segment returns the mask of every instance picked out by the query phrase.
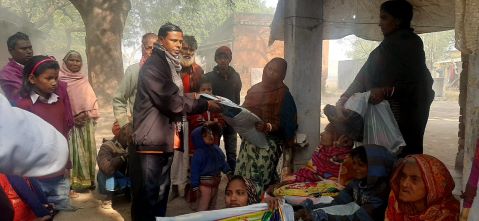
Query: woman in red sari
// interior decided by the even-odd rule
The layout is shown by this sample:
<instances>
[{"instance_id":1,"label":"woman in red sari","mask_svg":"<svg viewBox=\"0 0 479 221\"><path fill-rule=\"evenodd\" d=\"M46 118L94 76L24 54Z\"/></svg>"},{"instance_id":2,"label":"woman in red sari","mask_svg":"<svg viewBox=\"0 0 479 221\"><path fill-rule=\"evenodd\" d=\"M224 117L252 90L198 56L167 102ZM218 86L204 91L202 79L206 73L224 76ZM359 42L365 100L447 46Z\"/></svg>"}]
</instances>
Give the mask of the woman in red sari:
<instances>
[{"instance_id":1,"label":"woman in red sari","mask_svg":"<svg viewBox=\"0 0 479 221\"><path fill-rule=\"evenodd\" d=\"M452 177L445 165L436 158L428 155L419 154L421 155L411 155L405 158L399 165L392 176L391 183L391 191L386 212L386 221L447 221L458 220L460 209L459 202L452 194L455 185Z\"/></svg>"}]
</instances>

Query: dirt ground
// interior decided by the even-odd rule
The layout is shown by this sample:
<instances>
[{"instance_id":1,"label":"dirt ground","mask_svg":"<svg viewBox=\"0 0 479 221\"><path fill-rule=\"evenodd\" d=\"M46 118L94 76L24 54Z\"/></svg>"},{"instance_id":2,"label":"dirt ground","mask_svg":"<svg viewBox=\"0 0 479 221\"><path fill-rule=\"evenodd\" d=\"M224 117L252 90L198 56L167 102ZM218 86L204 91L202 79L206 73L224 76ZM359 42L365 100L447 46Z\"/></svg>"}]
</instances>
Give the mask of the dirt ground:
<instances>
[{"instance_id":1,"label":"dirt ground","mask_svg":"<svg viewBox=\"0 0 479 221\"><path fill-rule=\"evenodd\" d=\"M425 138L425 153L435 156L442 160L453 173L454 162L457 151L457 140L459 108L457 101L435 101L431 108L430 117L426 131ZM94 191L89 193L83 193L77 198L72 200L72 204L80 209L74 212L61 212L54 220L63 221L87 220L90 221L110 221L130 220L130 204L121 196L117 197L113 202L113 209L105 209L101 208L101 200L102 196ZM96 135L98 147L101 143L102 138L111 138L111 125L113 121L113 115L110 108L108 111L103 108L102 117L99 121ZM173 216L192 212L183 198L177 198L168 204L167 216ZM224 190L226 181L224 178L221 184L217 208L224 208ZM327 97L323 99L323 104L333 104L337 98L331 97ZM327 124L327 118L321 118L322 127Z\"/></svg>"}]
</instances>

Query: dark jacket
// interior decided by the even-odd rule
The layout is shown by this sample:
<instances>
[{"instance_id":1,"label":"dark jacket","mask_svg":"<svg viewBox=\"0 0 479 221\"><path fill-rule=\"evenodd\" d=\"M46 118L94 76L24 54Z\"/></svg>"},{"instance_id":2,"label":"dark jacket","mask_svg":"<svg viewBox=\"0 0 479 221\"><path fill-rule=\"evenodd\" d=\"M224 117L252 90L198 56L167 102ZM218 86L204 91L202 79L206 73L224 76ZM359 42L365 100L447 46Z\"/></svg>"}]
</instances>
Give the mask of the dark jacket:
<instances>
[{"instance_id":1,"label":"dark jacket","mask_svg":"<svg viewBox=\"0 0 479 221\"><path fill-rule=\"evenodd\" d=\"M228 70L227 77L223 77L219 72L217 65L213 70L205 75L205 78L212 84L213 94L224 97L229 99L237 104L241 103L240 102L240 94L242 86L240 75L230 66Z\"/></svg>"},{"instance_id":2,"label":"dark jacket","mask_svg":"<svg viewBox=\"0 0 479 221\"><path fill-rule=\"evenodd\" d=\"M133 121L133 139L138 151L150 151L173 152L175 122L181 121L181 117L186 113L190 113L195 114L207 111L208 106L207 101L202 99L196 100L179 95L179 89L172 79L172 74L167 61L165 52L155 48L152 55L143 66L140 71L136 98L134 106Z\"/></svg>"},{"instance_id":3,"label":"dark jacket","mask_svg":"<svg viewBox=\"0 0 479 221\"><path fill-rule=\"evenodd\" d=\"M200 183L200 177L205 176L219 176L221 172L226 173L231 172L225 158L225 154L221 150L216 144L210 145L205 144L201 133L202 127L199 127L192 131L192 137L193 143L196 148L195 154L193 155L191 167L191 184L193 188L199 187Z\"/></svg>"},{"instance_id":4,"label":"dark jacket","mask_svg":"<svg viewBox=\"0 0 479 221\"><path fill-rule=\"evenodd\" d=\"M126 158L127 160L127 152L126 148L123 148L120 143L119 143L114 140L105 140L102 144L98 153L97 158L97 163L100 171L108 177L111 177L117 171L119 171L125 175L127 163Z\"/></svg>"}]
</instances>

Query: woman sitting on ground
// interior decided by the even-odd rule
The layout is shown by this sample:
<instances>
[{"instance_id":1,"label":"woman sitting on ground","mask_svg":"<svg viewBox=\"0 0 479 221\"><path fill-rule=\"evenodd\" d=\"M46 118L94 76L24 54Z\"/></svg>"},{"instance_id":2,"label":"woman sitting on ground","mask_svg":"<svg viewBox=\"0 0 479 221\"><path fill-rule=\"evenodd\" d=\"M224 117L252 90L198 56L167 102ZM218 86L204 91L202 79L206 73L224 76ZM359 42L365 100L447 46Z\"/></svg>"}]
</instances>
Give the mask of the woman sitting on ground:
<instances>
[{"instance_id":1,"label":"woman sitting on ground","mask_svg":"<svg viewBox=\"0 0 479 221\"><path fill-rule=\"evenodd\" d=\"M407 157L399 164L392 177L391 182L391 191L385 220L390 221L433 221L458 220L460 210L459 201L451 194L455 186L453 178L444 164L434 157L424 154L419 155L411 155Z\"/></svg>"},{"instance_id":2,"label":"woman sitting on ground","mask_svg":"<svg viewBox=\"0 0 479 221\"><path fill-rule=\"evenodd\" d=\"M386 211L388 195L390 188L388 182L390 173L394 164L395 160L394 156L384 147L375 145L367 145L354 148L351 152L351 156L353 163L352 170L354 173L354 178L334 199L331 204L315 204L309 199L302 203L305 208L297 212L295 216L301 217L303 220L326 221L349 220L374 221L384 221L384 212Z\"/></svg>"},{"instance_id":3,"label":"woman sitting on ground","mask_svg":"<svg viewBox=\"0 0 479 221\"><path fill-rule=\"evenodd\" d=\"M227 185L225 189L225 207L230 208L241 207L251 205L259 202L259 198L256 189L256 185L251 180L238 175L234 175L230 180Z\"/></svg>"}]
</instances>

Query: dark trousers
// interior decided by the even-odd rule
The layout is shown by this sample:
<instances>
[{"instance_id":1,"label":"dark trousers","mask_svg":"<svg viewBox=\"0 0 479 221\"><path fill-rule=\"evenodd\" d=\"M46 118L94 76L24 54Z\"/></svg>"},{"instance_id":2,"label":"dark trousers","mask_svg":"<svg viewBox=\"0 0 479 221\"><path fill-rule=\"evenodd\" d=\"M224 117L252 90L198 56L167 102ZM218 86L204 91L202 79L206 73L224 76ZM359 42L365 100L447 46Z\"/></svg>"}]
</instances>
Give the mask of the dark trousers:
<instances>
[{"instance_id":1,"label":"dark trousers","mask_svg":"<svg viewBox=\"0 0 479 221\"><path fill-rule=\"evenodd\" d=\"M229 166L232 171L235 171L237 154L237 133L231 126L227 125L226 126L223 131L224 147L225 147L226 155L226 159Z\"/></svg>"},{"instance_id":2,"label":"dark trousers","mask_svg":"<svg viewBox=\"0 0 479 221\"><path fill-rule=\"evenodd\" d=\"M140 154L136 153L132 160L136 160L136 164L139 168L133 166L135 171L136 172L140 169L141 173L130 173L132 180L132 202L131 215L133 221L154 221L156 217L164 217L166 214L167 205L170 186L170 170L174 153L154 154Z\"/></svg>"},{"instance_id":3,"label":"dark trousers","mask_svg":"<svg viewBox=\"0 0 479 221\"><path fill-rule=\"evenodd\" d=\"M415 154L423 154L423 149L424 135L429 116L430 107L431 103L425 105L416 112L408 112L404 111L401 115L398 124L401 132L406 143L406 147L404 147L402 151L398 157L402 158L408 155Z\"/></svg>"}]
</instances>

